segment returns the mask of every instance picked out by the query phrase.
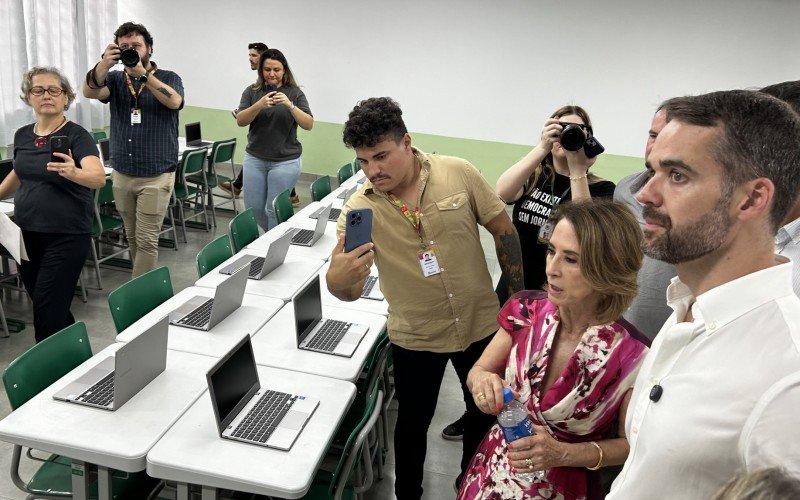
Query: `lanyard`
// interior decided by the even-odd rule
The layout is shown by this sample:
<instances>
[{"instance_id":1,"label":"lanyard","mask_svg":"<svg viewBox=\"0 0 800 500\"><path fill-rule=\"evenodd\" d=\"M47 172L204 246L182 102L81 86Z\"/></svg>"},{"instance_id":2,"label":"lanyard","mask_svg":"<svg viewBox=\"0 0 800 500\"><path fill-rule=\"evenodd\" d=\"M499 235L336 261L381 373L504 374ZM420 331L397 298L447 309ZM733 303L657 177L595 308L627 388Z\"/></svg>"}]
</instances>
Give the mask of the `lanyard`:
<instances>
[{"instance_id":1,"label":"lanyard","mask_svg":"<svg viewBox=\"0 0 800 500\"><path fill-rule=\"evenodd\" d=\"M133 81L126 71L125 76L127 85L131 95L134 99L134 103L133 108L138 109L138 100L139 96L146 86L144 84L140 84L138 90L134 88Z\"/></svg>"},{"instance_id":2,"label":"lanyard","mask_svg":"<svg viewBox=\"0 0 800 500\"><path fill-rule=\"evenodd\" d=\"M551 190L550 194L551 194L552 205L551 210L555 210L557 206L560 202L566 195L570 193L571 189L571 185L567 187L567 188L560 196L558 202L554 198L555 182L557 173L553 172L553 175L551 179Z\"/></svg>"},{"instance_id":3,"label":"lanyard","mask_svg":"<svg viewBox=\"0 0 800 500\"><path fill-rule=\"evenodd\" d=\"M411 225L421 237L420 228L420 212L419 199L413 213L403 201L393 194L387 193L390 200L399 210L404 217Z\"/></svg>"}]
</instances>

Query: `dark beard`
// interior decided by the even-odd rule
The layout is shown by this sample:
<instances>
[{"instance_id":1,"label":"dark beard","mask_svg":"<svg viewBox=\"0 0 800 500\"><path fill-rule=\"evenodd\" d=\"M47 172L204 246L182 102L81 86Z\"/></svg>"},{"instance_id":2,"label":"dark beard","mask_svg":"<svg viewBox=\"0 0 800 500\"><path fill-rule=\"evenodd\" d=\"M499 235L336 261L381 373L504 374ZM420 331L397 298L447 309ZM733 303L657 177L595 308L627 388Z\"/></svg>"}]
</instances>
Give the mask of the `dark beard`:
<instances>
[{"instance_id":1,"label":"dark beard","mask_svg":"<svg viewBox=\"0 0 800 500\"><path fill-rule=\"evenodd\" d=\"M646 205L643 209L643 216L652 221L664 226L664 234L648 240L648 232L645 230L645 238L642 242L642 251L651 258L672 264L679 264L695 260L717 250L722 244L733 224L726 213L729 207L726 199L722 196L713 210L694 223L683 227L675 228L669 216L658 213L652 206Z\"/></svg>"}]
</instances>

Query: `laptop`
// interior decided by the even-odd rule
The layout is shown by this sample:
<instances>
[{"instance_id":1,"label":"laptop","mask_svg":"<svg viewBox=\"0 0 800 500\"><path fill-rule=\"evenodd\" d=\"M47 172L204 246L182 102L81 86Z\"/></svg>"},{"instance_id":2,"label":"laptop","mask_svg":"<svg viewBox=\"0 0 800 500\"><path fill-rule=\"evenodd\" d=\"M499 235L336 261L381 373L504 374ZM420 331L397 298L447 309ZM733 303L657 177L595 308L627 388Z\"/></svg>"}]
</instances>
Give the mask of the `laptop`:
<instances>
[{"instance_id":1,"label":"laptop","mask_svg":"<svg viewBox=\"0 0 800 500\"><path fill-rule=\"evenodd\" d=\"M343 199L345 203L359 187L359 186L360 185L356 184L354 186L339 193L337 196L338 199Z\"/></svg>"},{"instance_id":2,"label":"laptop","mask_svg":"<svg viewBox=\"0 0 800 500\"><path fill-rule=\"evenodd\" d=\"M0 183L10 174L13 169L13 159L8 159L4 160L0 160ZM12 194L1 201L14 201L14 195Z\"/></svg>"},{"instance_id":3,"label":"laptop","mask_svg":"<svg viewBox=\"0 0 800 500\"><path fill-rule=\"evenodd\" d=\"M367 325L322 318L320 282L320 278L317 274L293 299L298 347L300 349L347 357L351 357L369 329Z\"/></svg>"},{"instance_id":4,"label":"laptop","mask_svg":"<svg viewBox=\"0 0 800 500\"><path fill-rule=\"evenodd\" d=\"M170 324L183 327L206 331L210 330L241 306L248 277L248 267L244 266L226 278L216 287L213 298L202 296L196 296L190 299L180 307L169 314Z\"/></svg>"},{"instance_id":5,"label":"laptop","mask_svg":"<svg viewBox=\"0 0 800 500\"><path fill-rule=\"evenodd\" d=\"M366 278L360 298L382 301L380 300L384 300L384 296L380 290L378 279L378 277L370 275Z\"/></svg>"},{"instance_id":6,"label":"laptop","mask_svg":"<svg viewBox=\"0 0 800 500\"><path fill-rule=\"evenodd\" d=\"M329 214L331 209L331 204L325 206L318 216L314 230L293 228L288 231L293 233L291 244L310 247L320 239L324 233L329 218Z\"/></svg>"},{"instance_id":7,"label":"laptop","mask_svg":"<svg viewBox=\"0 0 800 500\"><path fill-rule=\"evenodd\" d=\"M201 147L210 146L214 143L206 141L203 141L201 137L201 126L200 122L196 122L192 123L185 124L185 129L186 145L190 147Z\"/></svg>"},{"instance_id":8,"label":"laptop","mask_svg":"<svg viewBox=\"0 0 800 500\"><path fill-rule=\"evenodd\" d=\"M341 208L331 208L329 212L328 221L333 222L337 222L341 212ZM309 218L318 219L320 215L325 208L324 206L320 206L320 207L316 209L313 213L309 215Z\"/></svg>"},{"instance_id":9,"label":"laptop","mask_svg":"<svg viewBox=\"0 0 800 500\"><path fill-rule=\"evenodd\" d=\"M108 357L84 374L53 395L54 399L93 407L111 411L117 410L165 370L167 353L168 319L164 317L116 351L114 355Z\"/></svg>"},{"instance_id":10,"label":"laptop","mask_svg":"<svg viewBox=\"0 0 800 500\"><path fill-rule=\"evenodd\" d=\"M256 367L250 336L246 335L227 354L214 365L206 375L213 409L220 437L287 451L291 448L319 404L319 399L269 390L261 387Z\"/></svg>"},{"instance_id":11,"label":"laptop","mask_svg":"<svg viewBox=\"0 0 800 500\"><path fill-rule=\"evenodd\" d=\"M286 232L270 244L264 257L249 255L245 255L239 258L230 264L219 270L220 274L232 274L239 269L249 264L248 278L256 280L260 280L278 267L282 265L288 252L293 234L292 232Z\"/></svg>"},{"instance_id":12,"label":"laptop","mask_svg":"<svg viewBox=\"0 0 800 500\"><path fill-rule=\"evenodd\" d=\"M110 139L102 139L98 141L98 143L100 149L101 159L104 167L111 168L113 167L110 161Z\"/></svg>"}]
</instances>

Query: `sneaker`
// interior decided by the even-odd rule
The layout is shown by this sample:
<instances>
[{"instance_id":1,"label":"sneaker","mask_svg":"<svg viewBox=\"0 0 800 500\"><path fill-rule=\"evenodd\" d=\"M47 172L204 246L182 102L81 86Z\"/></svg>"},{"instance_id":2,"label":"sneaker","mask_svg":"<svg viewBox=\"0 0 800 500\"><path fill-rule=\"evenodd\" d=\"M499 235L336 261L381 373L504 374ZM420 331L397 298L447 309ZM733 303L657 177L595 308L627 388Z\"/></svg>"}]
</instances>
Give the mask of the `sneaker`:
<instances>
[{"instance_id":1,"label":"sneaker","mask_svg":"<svg viewBox=\"0 0 800 500\"><path fill-rule=\"evenodd\" d=\"M291 197L292 204L294 207L298 207L300 206L300 202L299 195L295 194L295 195Z\"/></svg>"},{"instance_id":2,"label":"sneaker","mask_svg":"<svg viewBox=\"0 0 800 500\"><path fill-rule=\"evenodd\" d=\"M238 188L234 186L232 186L231 182L224 182L219 185L221 189L229 193L232 193L236 198L240 197L241 192L241 188Z\"/></svg>"},{"instance_id":3,"label":"sneaker","mask_svg":"<svg viewBox=\"0 0 800 500\"><path fill-rule=\"evenodd\" d=\"M464 421L466 413L457 420L444 428L441 434L443 439L450 440L462 440L464 432Z\"/></svg>"}]
</instances>

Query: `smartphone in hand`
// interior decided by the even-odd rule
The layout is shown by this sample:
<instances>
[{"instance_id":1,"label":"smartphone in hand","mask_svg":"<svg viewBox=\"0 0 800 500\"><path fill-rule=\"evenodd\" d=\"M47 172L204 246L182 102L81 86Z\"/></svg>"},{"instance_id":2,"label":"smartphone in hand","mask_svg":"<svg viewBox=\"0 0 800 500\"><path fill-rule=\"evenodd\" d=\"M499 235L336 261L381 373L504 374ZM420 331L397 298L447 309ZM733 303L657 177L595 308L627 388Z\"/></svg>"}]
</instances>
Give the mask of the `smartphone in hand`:
<instances>
[{"instance_id":1,"label":"smartphone in hand","mask_svg":"<svg viewBox=\"0 0 800 500\"><path fill-rule=\"evenodd\" d=\"M49 147L51 155L50 162L63 163L64 159L53 154L53 153L57 152L62 153L68 155L70 150L70 142L68 136L51 136L49 140Z\"/></svg>"},{"instance_id":2,"label":"smartphone in hand","mask_svg":"<svg viewBox=\"0 0 800 500\"><path fill-rule=\"evenodd\" d=\"M364 244L371 242L372 217L373 215L372 210L368 208L352 209L346 215L345 240L344 248L345 252L349 252Z\"/></svg>"}]
</instances>

